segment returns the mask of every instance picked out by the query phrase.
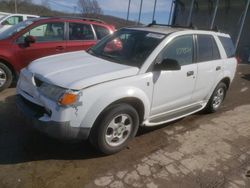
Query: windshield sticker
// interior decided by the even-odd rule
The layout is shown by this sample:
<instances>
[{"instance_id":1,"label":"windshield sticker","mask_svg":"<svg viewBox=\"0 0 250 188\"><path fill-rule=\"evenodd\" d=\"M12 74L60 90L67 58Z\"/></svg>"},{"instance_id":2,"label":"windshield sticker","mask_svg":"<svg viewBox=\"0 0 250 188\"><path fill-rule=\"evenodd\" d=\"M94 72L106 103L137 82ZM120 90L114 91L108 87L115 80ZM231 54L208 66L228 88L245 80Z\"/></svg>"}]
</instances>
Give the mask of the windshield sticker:
<instances>
[{"instance_id":1,"label":"windshield sticker","mask_svg":"<svg viewBox=\"0 0 250 188\"><path fill-rule=\"evenodd\" d=\"M163 39L165 35L152 33L149 33L145 36L147 37L159 39Z\"/></svg>"}]
</instances>

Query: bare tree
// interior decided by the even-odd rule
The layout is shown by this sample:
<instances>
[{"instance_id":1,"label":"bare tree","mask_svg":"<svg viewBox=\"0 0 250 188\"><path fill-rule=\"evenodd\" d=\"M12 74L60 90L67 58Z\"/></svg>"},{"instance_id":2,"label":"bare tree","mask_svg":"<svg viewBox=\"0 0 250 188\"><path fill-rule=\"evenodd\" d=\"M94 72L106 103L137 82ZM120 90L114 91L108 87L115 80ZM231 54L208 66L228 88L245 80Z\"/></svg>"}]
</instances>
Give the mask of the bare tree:
<instances>
[{"instance_id":1,"label":"bare tree","mask_svg":"<svg viewBox=\"0 0 250 188\"><path fill-rule=\"evenodd\" d=\"M85 16L99 15L103 13L101 7L100 7L98 2L96 1L98 0L78 0L78 5L82 15Z\"/></svg>"},{"instance_id":2,"label":"bare tree","mask_svg":"<svg viewBox=\"0 0 250 188\"><path fill-rule=\"evenodd\" d=\"M49 0L42 0L42 2L41 2L43 6L49 9L50 9L49 2Z\"/></svg>"}]
</instances>

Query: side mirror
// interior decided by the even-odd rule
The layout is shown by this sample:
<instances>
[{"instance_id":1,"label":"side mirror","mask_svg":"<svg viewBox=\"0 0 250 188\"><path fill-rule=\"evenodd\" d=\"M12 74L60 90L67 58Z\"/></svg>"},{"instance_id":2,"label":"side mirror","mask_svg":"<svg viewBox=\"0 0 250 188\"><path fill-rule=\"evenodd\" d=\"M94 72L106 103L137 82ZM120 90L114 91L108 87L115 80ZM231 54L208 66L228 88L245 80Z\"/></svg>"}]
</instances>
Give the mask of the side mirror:
<instances>
[{"instance_id":1,"label":"side mirror","mask_svg":"<svg viewBox=\"0 0 250 188\"><path fill-rule=\"evenodd\" d=\"M34 36L29 35L27 36L26 36L24 40L27 45L28 43L28 45L32 43L36 43L34 42L36 41Z\"/></svg>"},{"instance_id":2,"label":"side mirror","mask_svg":"<svg viewBox=\"0 0 250 188\"><path fill-rule=\"evenodd\" d=\"M181 67L177 61L172 59L164 59L161 63L157 64L155 64L154 69L154 70L159 71L165 71L163 70L168 71L166 70L174 71L181 70Z\"/></svg>"}]
</instances>

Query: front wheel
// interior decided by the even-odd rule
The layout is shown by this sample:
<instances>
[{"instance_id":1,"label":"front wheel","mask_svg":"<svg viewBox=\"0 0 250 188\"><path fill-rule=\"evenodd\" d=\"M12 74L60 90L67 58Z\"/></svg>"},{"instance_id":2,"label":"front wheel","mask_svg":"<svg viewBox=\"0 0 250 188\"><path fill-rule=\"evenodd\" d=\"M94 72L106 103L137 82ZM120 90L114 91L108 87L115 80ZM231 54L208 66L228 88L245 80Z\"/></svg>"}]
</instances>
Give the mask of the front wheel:
<instances>
[{"instance_id":1,"label":"front wheel","mask_svg":"<svg viewBox=\"0 0 250 188\"><path fill-rule=\"evenodd\" d=\"M217 111L221 105L225 98L227 90L227 87L225 83L222 82L218 84L213 93L207 105L205 110L209 113L213 113Z\"/></svg>"},{"instance_id":2,"label":"front wheel","mask_svg":"<svg viewBox=\"0 0 250 188\"><path fill-rule=\"evenodd\" d=\"M100 120L96 123L91 132L90 137L91 142L97 149L103 153L108 154L112 154L118 152L126 147L129 141L135 136L139 126L139 117L137 111L131 106L127 104L119 104L111 107L101 116Z\"/></svg>"}]
</instances>

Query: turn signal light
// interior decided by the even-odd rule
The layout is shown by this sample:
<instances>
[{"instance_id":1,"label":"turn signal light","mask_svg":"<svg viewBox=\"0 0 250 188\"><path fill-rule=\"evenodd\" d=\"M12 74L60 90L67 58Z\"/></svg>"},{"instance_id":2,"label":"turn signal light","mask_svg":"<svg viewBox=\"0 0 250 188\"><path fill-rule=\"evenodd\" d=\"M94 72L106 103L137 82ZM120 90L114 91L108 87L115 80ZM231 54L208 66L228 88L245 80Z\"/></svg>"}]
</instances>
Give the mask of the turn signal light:
<instances>
[{"instance_id":1,"label":"turn signal light","mask_svg":"<svg viewBox=\"0 0 250 188\"><path fill-rule=\"evenodd\" d=\"M59 100L59 104L67 106L67 105L71 105L75 103L76 103L77 99L77 95L72 93L65 93Z\"/></svg>"}]
</instances>

